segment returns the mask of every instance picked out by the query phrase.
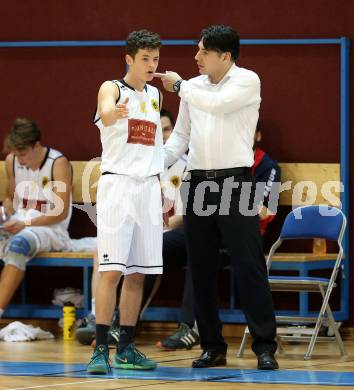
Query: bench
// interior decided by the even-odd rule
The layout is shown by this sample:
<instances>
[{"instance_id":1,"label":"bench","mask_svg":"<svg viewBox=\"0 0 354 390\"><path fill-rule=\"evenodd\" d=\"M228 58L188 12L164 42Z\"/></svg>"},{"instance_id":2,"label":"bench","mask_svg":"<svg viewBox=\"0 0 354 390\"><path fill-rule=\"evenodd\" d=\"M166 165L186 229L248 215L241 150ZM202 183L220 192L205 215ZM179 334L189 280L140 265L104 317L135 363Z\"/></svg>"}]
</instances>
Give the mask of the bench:
<instances>
[{"instance_id":1,"label":"bench","mask_svg":"<svg viewBox=\"0 0 354 390\"><path fill-rule=\"evenodd\" d=\"M340 164L285 163L280 163L282 174L282 182L286 189L280 193L279 206L288 206L304 204L326 204L339 205L339 191L334 191L324 195L320 189L324 188L327 192L330 188L326 183L340 180ZM84 308L78 311L78 316L87 315L90 310L90 287L93 258L92 254L85 252L69 252L40 253L28 263L28 267L78 267L83 269L82 283L84 298ZM80 204L96 203L96 187L100 175L99 168L100 161L72 161L73 171L73 203ZM302 275L306 276L310 270L328 268L328 264L334 259L334 254L292 253L290 254L277 254L274 260L272 269L290 269L298 271ZM57 318L61 317L61 308L50 304L48 307L26 304L26 281L23 282L21 293L22 302L18 305L9 305L5 315L11 317L18 317ZM179 309L164 307L149 307L144 313L143 320L162 321L178 321ZM221 310L221 319L225 322L244 322L244 318L241 312L234 307L234 297L232 292L230 298L230 309ZM0 161L0 201L5 198L6 178L4 162ZM304 316L308 310L306 293L300 293L300 300L299 315ZM342 296L341 308L342 318L347 314L347 305Z\"/></svg>"}]
</instances>

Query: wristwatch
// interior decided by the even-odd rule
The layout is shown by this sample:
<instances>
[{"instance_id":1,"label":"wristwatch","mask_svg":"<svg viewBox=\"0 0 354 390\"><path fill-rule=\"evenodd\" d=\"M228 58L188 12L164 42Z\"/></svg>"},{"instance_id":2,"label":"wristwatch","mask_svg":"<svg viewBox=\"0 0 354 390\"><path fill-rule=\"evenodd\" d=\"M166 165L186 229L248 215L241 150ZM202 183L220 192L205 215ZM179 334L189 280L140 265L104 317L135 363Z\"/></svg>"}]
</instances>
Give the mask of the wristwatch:
<instances>
[{"instance_id":1,"label":"wristwatch","mask_svg":"<svg viewBox=\"0 0 354 390\"><path fill-rule=\"evenodd\" d=\"M178 94L180 90L180 86L183 81L183 79L180 79L176 81L173 85L173 91Z\"/></svg>"}]
</instances>

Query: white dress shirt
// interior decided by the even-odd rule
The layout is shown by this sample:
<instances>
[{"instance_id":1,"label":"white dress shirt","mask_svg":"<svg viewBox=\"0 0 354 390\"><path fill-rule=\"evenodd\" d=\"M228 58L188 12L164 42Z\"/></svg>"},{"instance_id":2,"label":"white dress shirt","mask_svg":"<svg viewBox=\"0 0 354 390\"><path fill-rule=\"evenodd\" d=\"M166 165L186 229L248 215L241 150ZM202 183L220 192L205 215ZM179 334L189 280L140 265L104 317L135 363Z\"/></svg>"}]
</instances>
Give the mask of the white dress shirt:
<instances>
[{"instance_id":1,"label":"white dress shirt","mask_svg":"<svg viewBox=\"0 0 354 390\"><path fill-rule=\"evenodd\" d=\"M170 166L189 149L187 164L187 170L199 169L203 170L224 169L238 167L251 167L254 162L253 144L255 131L259 115L260 97L260 81L257 74L249 70L232 65L228 72L218 84L212 84L208 76L202 75L182 82L179 94L181 99L177 121L172 133L164 146L166 167Z\"/></svg>"}]
</instances>

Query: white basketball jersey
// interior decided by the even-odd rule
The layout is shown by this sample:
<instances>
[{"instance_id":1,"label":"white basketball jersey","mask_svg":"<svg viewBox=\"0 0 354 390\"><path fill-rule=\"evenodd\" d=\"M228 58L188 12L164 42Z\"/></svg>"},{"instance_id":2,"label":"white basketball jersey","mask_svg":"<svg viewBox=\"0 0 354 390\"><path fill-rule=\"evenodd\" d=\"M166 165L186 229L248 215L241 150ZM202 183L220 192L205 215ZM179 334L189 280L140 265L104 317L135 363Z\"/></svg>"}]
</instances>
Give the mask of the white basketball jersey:
<instances>
[{"instance_id":1,"label":"white basketball jersey","mask_svg":"<svg viewBox=\"0 0 354 390\"><path fill-rule=\"evenodd\" d=\"M16 187L14 201L15 199L15 210L18 211L22 209L34 209L42 213L45 213L53 209L53 205L59 205L54 196L56 196L52 190L51 183L54 180L53 175L53 165L56 159L64 155L60 152L49 147L41 165L37 170L33 170L21 165L15 156L13 166ZM71 196L68 214L65 220L62 221L55 225L67 229L70 221L72 211Z\"/></svg>"},{"instance_id":2,"label":"white basketball jersey","mask_svg":"<svg viewBox=\"0 0 354 390\"><path fill-rule=\"evenodd\" d=\"M163 172L164 164L163 150L162 148L163 142L159 108L160 98L158 89L152 86L147 84L142 92L135 90L122 80L118 81L114 80L120 91L120 96L119 101L122 102L129 97L128 105L129 117L124 119L118 120L111 126L104 126L96 111L94 122L98 127L100 132L102 147L102 155L101 172L109 172L117 174L129 175L134 178L143 179Z\"/></svg>"}]
</instances>

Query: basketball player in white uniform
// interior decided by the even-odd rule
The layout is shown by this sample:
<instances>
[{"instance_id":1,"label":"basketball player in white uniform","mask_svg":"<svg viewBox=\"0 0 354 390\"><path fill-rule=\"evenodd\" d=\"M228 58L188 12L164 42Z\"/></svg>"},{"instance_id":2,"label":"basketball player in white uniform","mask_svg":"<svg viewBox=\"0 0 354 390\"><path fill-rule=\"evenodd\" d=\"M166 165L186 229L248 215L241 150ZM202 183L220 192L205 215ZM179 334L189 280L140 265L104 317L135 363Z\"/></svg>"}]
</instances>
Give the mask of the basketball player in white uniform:
<instances>
[{"instance_id":1,"label":"basketball player in white uniform","mask_svg":"<svg viewBox=\"0 0 354 390\"><path fill-rule=\"evenodd\" d=\"M71 215L71 190L72 172L70 164L63 154L53 149L40 145L40 131L35 123L28 119L16 119L10 132L5 139L5 147L9 152L5 162L7 178L7 193L3 203L9 220L0 226L0 257L5 262L0 281L0 316L1 316L23 278L27 262L40 251L55 251L66 250L70 240L67 231Z\"/></svg>"},{"instance_id":2,"label":"basketball player in white uniform","mask_svg":"<svg viewBox=\"0 0 354 390\"><path fill-rule=\"evenodd\" d=\"M147 358L134 347L133 338L141 302L145 274L162 274L162 214L160 185L158 176L163 170L162 132L160 118L161 97L158 89L145 83L153 79L159 60L160 37L156 34L145 30L132 32L128 37L125 58L129 69L123 80L105 81L100 88L98 95L98 104L95 122L100 131L102 147L101 177L98 185L97 204L98 248L100 278L96 290L96 347L87 369L89 373L106 374L110 369L107 336L116 302L116 288L121 276L125 275L120 301L120 339L112 364L114 368L135 369L155 369L156 362Z\"/></svg>"},{"instance_id":3,"label":"basketball player in white uniform","mask_svg":"<svg viewBox=\"0 0 354 390\"><path fill-rule=\"evenodd\" d=\"M179 194L179 189L186 166L187 156L185 155L180 158L174 165L164 171L160 176L161 188L164 194L164 207L169 217L168 226L164 229L163 244L163 258L164 268L166 264L164 254L165 247L170 245L169 240L166 240L166 232L183 225L182 218L183 206ZM94 339L96 344L96 316L95 305L96 287L99 279L98 264L98 257L95 255L91 286L92 295L91 306L91 313L83 319L82 323L76 330L76 338L82 345L91 345ZM140 319L156 293L160 284L161 278L161 274L146 274L144 280L143 296L139 316ZM174 120L172 114L162 107L160 111L160 116L163 138L164 144L172 132L174 124ZM108 335L108 345L115 345L119 339L119 319L117 315L112 322Z\"/></svg>"}]
</instances>

